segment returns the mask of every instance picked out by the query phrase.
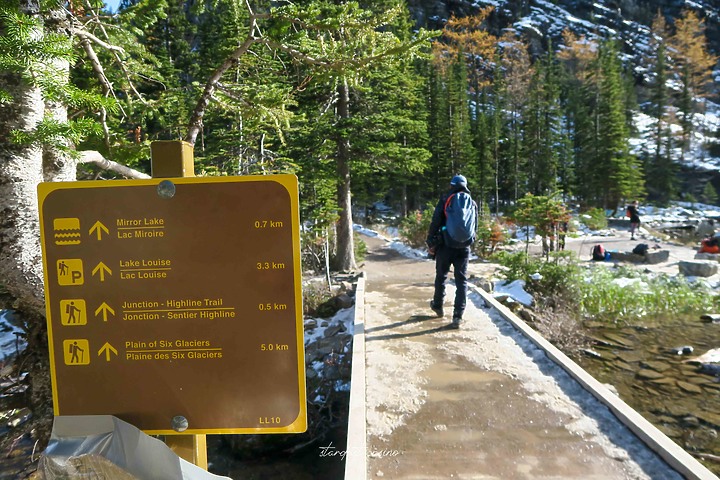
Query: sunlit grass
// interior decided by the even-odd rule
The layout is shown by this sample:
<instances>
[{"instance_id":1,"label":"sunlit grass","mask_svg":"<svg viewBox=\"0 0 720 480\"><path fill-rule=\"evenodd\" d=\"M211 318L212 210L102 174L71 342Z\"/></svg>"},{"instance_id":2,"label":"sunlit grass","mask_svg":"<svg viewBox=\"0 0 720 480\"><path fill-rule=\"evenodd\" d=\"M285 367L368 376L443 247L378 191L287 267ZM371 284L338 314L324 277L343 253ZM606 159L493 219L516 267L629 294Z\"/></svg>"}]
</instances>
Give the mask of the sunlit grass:
<instances>
[{"instance_id":1,"label":"sunlit grass","mask_svg":"<svg viewBox=\"0 0 720 480\"><path fill-rule=\"evenodd\" d=\"M624 321L649 316L713 311L720 302L717 293L701 281L690 281L684 277L642 273L628 269L619 269L615 271L605 268L593 268L585 272L585 277L580 288L582 295L580 302L580 311L584 317L613 322ZM631 278L632 282L627 281Z\"/></svg>"},{"instance_id":2,"label":"sunlit grass","mask_svg":"<svg viewBox=\"0 0 720 480\"><path fill-rule=\"evenodd\" d=\"M589 319L613 323L632 321L641 318L714 312L720 310L720 295L702 280L692 281L685 277L643 272L639 269L630 267L608 268L603 265L592 265L583 269L573 256L552 257L549 262L519 253L504 253L494 257L505 268L500 273L508 281L519 279L525 280L528 291L535 296L541 295L554 304L563 305L568 311L577 312L579 319ZM532 280L532 275L539 273L541 280Z\"/></svg>"}]
</instances>

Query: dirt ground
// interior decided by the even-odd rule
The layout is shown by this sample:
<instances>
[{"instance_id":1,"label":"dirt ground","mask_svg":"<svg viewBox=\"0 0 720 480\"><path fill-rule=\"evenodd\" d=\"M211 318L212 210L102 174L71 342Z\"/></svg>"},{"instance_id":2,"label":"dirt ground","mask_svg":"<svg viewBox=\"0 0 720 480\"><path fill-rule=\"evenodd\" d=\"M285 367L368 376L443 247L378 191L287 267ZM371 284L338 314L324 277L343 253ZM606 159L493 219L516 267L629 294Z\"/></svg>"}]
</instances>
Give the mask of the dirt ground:
<instances>
[{"instance_id":1,"label":"dirt ground","mask_svg":"<svg viewBox=\"0 0 720 480\"><path fill-rule=\"evenodd\" d=\"M404 258L381 239L365 237L369 252L363 268L367 275L366 301L367 413L370 478L415 479L461 478L466 479L675 479L680 477L624 427L616 418L498 315L471 294L462 330L448 330L449 318L436 318L429 309L434 273L434 261ZM608 249L631 250L635 244L624 231L613 237L568 239L567 247L589 261L591 247L602 242ZM662 243L660 247L671 249L670 261L656 269L677 273L677 261L695 256L691 248ZM491 275L495 265L475 262L469 271L484 278ZM446 312L450 311L454 288L449 284L445 304Z\"/></svg>"}]
</instances>

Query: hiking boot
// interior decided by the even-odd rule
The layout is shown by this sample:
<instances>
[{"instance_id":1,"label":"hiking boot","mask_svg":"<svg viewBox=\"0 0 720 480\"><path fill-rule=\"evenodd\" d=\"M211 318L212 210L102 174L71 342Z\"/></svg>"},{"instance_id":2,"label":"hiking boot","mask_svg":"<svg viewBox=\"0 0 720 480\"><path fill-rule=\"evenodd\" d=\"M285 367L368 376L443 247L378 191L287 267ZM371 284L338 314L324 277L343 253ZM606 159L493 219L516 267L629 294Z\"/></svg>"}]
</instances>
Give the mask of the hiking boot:
<instances>
[{"instance_id":1,"label":"hiking boot","mask_svg":"<svg viewBox=\"0 0 720 480\"><path fill-rule=\"evenodd\" d=\"M459 329L462 322L462 318L458 317L453 317L452 322L449 326L449 328L454 329Z\"/></svg>"},{"instance_id":2,"label":"hiking boot","mask_svg":"<svg viewBox=\"0 0 720 480\"><path fill-rule=\"evenodd\" d=\"M436 307L434 301L430 300L430 307L433 312L438 316L436 317L443 317L444 313L442 305Z\"/></svg>"}]
</instances>

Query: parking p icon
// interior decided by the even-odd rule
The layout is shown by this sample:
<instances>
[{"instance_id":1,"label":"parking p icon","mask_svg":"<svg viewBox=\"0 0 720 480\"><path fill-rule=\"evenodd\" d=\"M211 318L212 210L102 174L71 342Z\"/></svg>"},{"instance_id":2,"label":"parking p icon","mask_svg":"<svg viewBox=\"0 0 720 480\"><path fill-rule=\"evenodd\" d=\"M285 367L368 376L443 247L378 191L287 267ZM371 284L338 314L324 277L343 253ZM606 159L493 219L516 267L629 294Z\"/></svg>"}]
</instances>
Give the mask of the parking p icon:
<instances>
[{"instance_id":1,"label":"parking p icon","mask_svg":"<svg viewBox=\"0 0 720 480\"><path fill-rule=\"evenodd\" d=\"M83 285L84 281L83 268L83 264L81 259L59 259L57 262L57 266L58 284L62 286L66 286Z\"/></svg>"}]
</instances>

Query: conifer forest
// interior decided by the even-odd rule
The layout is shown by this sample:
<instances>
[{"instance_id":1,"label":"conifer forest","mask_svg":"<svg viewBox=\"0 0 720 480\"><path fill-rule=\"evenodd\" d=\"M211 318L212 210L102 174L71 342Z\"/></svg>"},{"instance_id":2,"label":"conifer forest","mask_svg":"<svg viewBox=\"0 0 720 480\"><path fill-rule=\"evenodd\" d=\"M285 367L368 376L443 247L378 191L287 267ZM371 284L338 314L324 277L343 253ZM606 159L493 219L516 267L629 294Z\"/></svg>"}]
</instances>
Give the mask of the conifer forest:
<instances>
[{"instance_id":1,"label":"conifer forest","mask_svg":"<svg viewBox=\"0 0 720 480\"><path fill-rule=\"evenodd\" d=\"M650 20L641 58L625 62L627 46L614 37L579 35L567 27L558 38L532 39L494 17L493 7L467 8L444 19L420 15L403 1L343 2L321 1L292 2L123 0L115 11L100 0L36 1L2 2L1 23L0 121L5 162L27 155L41 154L43 179L108 178L149 173L149 144L154 140L183 139L193 144L198 175L242 175L280 172L298 174L302 188L302 220L321 232L339 221L340 240L350 222L350 205L361 209L385 199L404 213L425 206L457 171L470 178L474 194L495 213L528 193L538 195L559 194L584 207L614 208L631 198L649 198L662 203L680 196L675 171L693 141L693 116L712 93L712 71L717 60L708 47L702 14L687 9L674 18L658 9ZM629 140L634 134L634 112L642 111L654 119L653 134L643 139L642 149L631 152ZM349 267L348 253L339 252L339 267Z\"/></svg>"},{"instance_id":2,"label":"conifer forest","mask_svg":"<svg viewBox=\"0 0 720 480\"><path fill-rule=\"evenodd\" d=\"M0 294L3 304L40 319L44 316L36 191L38 182L84 179L145 178L150 174L150 144L157 140L183 140L193 145L196 175L242 175L293 173L300 179L301 220L309 243L331 241L333 269L355 269L352 233L353 213L367 213L381 201L405 215L434 201L455 173L466 175L474 196L489 215L504 212L527 194L557 196L582 209L616 210L636 197L662 204L682 197L678 174L685 160L697 148L695 119L715 97L713 75L716 64L702 10L663 10L661 2L636 14L646 41L632 51L622 34L578 32L569 26L549 36L515 29L509 15L479 2L441 2L300 0L295 2L256 0L123 0L115 7L98 0L0 0ZM653 127L640 138L635 119L641 113ZM29 333L29 344L43 344L43 327ZM530 2L515 2L518 9L529 9ZM35 391L36 401L48 393ZM442 15L433 13L443 3Z\"/></svg>"}]
</instances>

